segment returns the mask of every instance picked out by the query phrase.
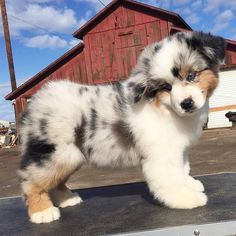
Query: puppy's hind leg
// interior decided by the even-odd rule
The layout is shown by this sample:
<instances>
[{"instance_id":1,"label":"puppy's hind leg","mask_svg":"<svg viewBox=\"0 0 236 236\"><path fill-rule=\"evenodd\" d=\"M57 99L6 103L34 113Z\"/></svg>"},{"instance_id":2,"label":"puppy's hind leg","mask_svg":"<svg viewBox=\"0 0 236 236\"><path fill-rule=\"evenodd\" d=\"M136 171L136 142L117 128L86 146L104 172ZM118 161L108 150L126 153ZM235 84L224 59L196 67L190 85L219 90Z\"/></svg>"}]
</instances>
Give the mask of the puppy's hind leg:
<instances>
[{"instance_id":1,"label":"puppy's hind leg","mask_svg":"<svg viewBox=\"0 0 236 236\"><path fill-rule=\"evenodd\" d=\"M67 177L63 179L55 188L50 191L50 195L55 205L60 207L63 208L76 205L82 202L82 200L78 194L77 193L73 193L65 184L68 179L69 179L70 175L74 173L77 169L79 169L85 160L85 158L82 153L78 148L78 147L73 144L69 144L71 145L64 146L58 148L58 155L63 155L63 159L58 158L58 162L61 167L61 171L65 171L65 176Z\"/></svg>"},{"instance_id":2,"label":"puppy's hind leg","mask_svg":"<svg viewBox=\"0 0 236 236\"><path fill-rule=\"evenodd\" d=\"M30 219L31 222L36 223L47 223L51 222L60 218L60 212L58 208L53 206L53 203L52 203L48 194L48 191L44 189L40 186L36 184L27 182L28 183L22 183L26 204L28 208L28 212Z\"/></svg>"},{"instance_id":3,"label":"puppy's hind leg","mask_svg":"<svg viewBox=\"0 0 236 236\"><path fill-rule=\"evenodd\" d=\"M41 157L43 161L38 163L31 162L26 166L19 171L22 181L22 186L23 192L26 198L26 203L28 207L28 211L31 222L38 223L48 223L52 221L56 220L60 218L60 212L58 208L54 207L49 195L49 192L61 185L79 166L81 166L84 161L84 157L79 150L74 144L63 145L57 146L53 153L50 153L50 157L43 159L43 153L37 153L38 157ZM28 151L27 155L30 154ZM78 203L78 197L77 200Z\"/></svg>"},{"instance_id":4,"label":"puppy's hind leg","mask_svg":"<svg viewBox=\"0 0 236 236\"><path fill-rule=\"evenodd\" d=\"M82 200L78 194L77 193L73 193L64 183L61 183L50 193L52 200L56 206L58 206L62 208L68 207L69 206L73 206L78 204L82 202Z\"/></svg>"}]
</instances>

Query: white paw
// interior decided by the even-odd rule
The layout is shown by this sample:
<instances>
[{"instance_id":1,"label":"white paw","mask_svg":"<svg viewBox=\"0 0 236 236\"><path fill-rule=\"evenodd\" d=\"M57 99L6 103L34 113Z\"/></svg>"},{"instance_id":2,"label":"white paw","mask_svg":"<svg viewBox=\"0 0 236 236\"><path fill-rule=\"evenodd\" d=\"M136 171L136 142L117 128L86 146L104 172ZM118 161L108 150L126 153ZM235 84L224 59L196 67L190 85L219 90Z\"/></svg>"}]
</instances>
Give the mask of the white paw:
<instances>
[{"instance_id":1,"label":"white paw","mask_svg":"<svg viewBox=\"0 0 236 236\"><path fill-rule=\"evenodd\" d=\"M33 213L30 217L30 221L34 223L40 224L41 223L49 223L53 221L58 220L60 217L60 212L58 208L53 206L53 207L48 208L40 212Z\"/></svg>"},{"instance_id":2,"label":"white paw","mask_svg":"<svg viewBox=\"0 0 236 236\"><path fill-rule=\"evenodd\" d=\"M160 200L162 200L165 204L166 205L171 208L184 209L191 209L202 206L206 205L207 201L207 197L205 193L195 191L189 188L185 187L181 187L177 188L173 188L162 191Z\"/></svg>"},{"instance_id":3,"label":"white paw","mask_svg":"<svg viewBox=\"0 0 236 236\"><path fill-rule=\"evenodd\" d=\"M60 201L59 207L64 208L69 206L73 206L78 204L82 202L82 199L75 193L73 193L73 196L61 202Z\"/></svg>"},{"instance_id":4,"label":"white paw","mask_svg":"<svg viewBox=\"0 0 236 236\"><path fill-rule=\"evenodd\" d=\"M200 182L202 181L197 180L190 176L189 176L187 180L187 183L188 187L189 187L194 190L200 192L204 192L205 188L204 190L204 185Z\"/></svg>"}]
</instances>

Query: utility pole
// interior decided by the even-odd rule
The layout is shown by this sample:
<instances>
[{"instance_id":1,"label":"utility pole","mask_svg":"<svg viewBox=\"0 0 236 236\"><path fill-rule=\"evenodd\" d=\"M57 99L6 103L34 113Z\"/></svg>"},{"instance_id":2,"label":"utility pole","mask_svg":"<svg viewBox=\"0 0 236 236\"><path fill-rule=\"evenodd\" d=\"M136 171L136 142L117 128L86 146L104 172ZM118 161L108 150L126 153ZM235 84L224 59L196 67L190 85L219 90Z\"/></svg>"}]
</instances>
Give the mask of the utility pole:
<instances>
[{"instance_id":1,"label":"utility pole","mask_svg":"<svg viewBox=\"0 0 236 236\"><path fill-rule=\"evenodd\" d=\"M17 87L15 75L15 73L13 59L11 44L9 28L7 14L5 0L0 0L0 4L2 17L2 22L4 34L5 42L6 49L8 62L10 76L11 84L11 88L13 92ZM17 136L19 134L18 125L18 114L16 108L16 104L14 101L14 107L16 126L16 132Z\"/></svg>"},{"instance_id":2,"label":"utility pole","mask_svg":"<svg viewBox=\"0 0 236 236\"><path fill-rule=\"evenodd\" d=\"M10 75L11 85L12 91L14 91L17 87L16 83L15 74L14 66L12 53L11 44L9 29L8 21L7 16L5 1L6 0L0 0L1 9L2 17L3 30L4 32L5 43L7 54L9 70Z\"/></svg>"}]
</instances>

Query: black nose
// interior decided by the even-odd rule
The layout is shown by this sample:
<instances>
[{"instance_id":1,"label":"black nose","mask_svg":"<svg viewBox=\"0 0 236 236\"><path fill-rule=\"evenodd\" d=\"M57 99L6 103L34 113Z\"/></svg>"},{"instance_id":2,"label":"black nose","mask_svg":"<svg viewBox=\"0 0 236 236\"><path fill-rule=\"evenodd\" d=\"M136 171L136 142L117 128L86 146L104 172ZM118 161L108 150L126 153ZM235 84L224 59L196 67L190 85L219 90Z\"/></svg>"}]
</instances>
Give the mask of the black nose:
<instances>
[{"instance_id":1,"label":"black nose","mask_svg":"<svg viewBox=\"0 0 236 236\"><path fill-rule=\"evenodd\" d=\"M182 103L181 101L181 104L180 104L183 110L188 111L192 110L194 103L192 99L193 98L186 98L188 99L184 99Z\"/></svg>"}]
</instances>

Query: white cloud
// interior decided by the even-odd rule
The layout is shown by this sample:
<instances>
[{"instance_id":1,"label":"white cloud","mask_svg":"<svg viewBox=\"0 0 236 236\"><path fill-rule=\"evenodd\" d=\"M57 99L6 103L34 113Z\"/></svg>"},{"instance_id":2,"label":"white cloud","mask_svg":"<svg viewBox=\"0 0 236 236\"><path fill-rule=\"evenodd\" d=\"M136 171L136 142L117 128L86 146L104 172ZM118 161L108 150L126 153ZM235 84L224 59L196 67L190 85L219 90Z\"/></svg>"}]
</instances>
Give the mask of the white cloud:
<instances>
[{"instance_id":1,"label":"white cloud","mask_svg":"<svg viewBox=\"0 0 236 236\"><path fill-rule=\"evenodd\" d=\"M185 5L189 3L190 3L191 0L177 0L173 1L173 4L176 5Z\"/></svg>"},{"instance_id":2,"label":"white cloud","mask_svg":"<svg viewBox=\"0 0 236 236\"><path fill-rule=\"evenodd\" d=\"M74 39L67 41L57 36L46 34L42 35L40 35L30 38L24 38L23 41L24 45L31 48L48 49L53 49L62 48L69 49L77 45L81 42L81 40L75 39Z\"/></svg>"},{"instance_id":3,"label":"white cloud","mask_svg":"<svg viewBox=\"0 0 236 236\"><path fill-rule=\"evenodd\" d=\"M200 21L200 17L198 16L194 13L193 13L187 17L186 18L186 22L189 24L195 24L199 22Z\"/></svg>"},{"instance_id":4,"label":"white cloud","mask_svg":"<svg viewBox=\"0 0 236 236\"><path fill-rule=\"evenodd\" d=\"M221 7L224 7L228 9L236 10L236 2L235 0L231 1L223 0L217 0L211 1L213 0L208 0L204 2L205 7L204 10L205 12L214 13L220 12L219 11Z\"/></svg>"},{"instance_id":5,"label":"white cloud","mask_svg":"<svg viewBox=\"0 0 236 236\"><path fill-rule=\"evenodd\" d=\"M26 30L37 31L41 31L40 28L42 28L49 32L64 33L70 32L78 26L78 22L76 18L75 12L71 9L66 8L62 9L58 9L54 7L50 6L42 6L38 4L30 4L26 5L23 9L15 7L14 4L9 4L9 10L8 10L10 30L13 35L19 35L22 31ZM16 19L18 18L23 20Z\"/></svg>"},{"instance_id":6,"label":"white cloud","mask_svg":"<svg viewBox=\"0 0 236 236\"><path fill-rule=\"evenodd\" d=\"M213 28L212 27L211 32L215 34L221 31L222 30L226 29L229 25L229 23L227 22L223 22L215 24Z\"/></svg>"},{"instance_id":7,"label":"white cloud","mask_svg":"<svg viewBox=\"0 0 236 236\"><path fill-rule=\"evenodd\" d=\"M192 9L191 11L189 7L185 7L183 8L176 8L175 11L176 12L181 15L188 15L192 14Z\"/></svg>"},{"instance_id":8,"label":"white cloud","mask_svg":"<svg viewBox=\"0 0 236 236\"><path fill-rule=\"evenodd\" d=\"M72 47L74 41L66 41L63 37L62 33L68 33L70 34L87 22L87 20L92 16L93 12L91 9L84 13L84 18L77 19L75 11L71 9L66 7L62 7L59 3L65 0L18 0L13 2L12 0L7 0L7 7L11 36L17 36L16 39L24 43L25 46L33 48L47 48L51 49L62 48L68 48ZM85 0L88 1L99 3L97 0ZM25 37L26 33L31 36ZM1 17L0 22L1 24Z\"/></svg>"},{"instance_id":9,"label":"white cloud","mask_svg":"<svg viewBox=\"0 0 236 236\"><path fill-rule=\"evenodd\" d=\"M109 4L112 0L102 0L101 2L97 0L74 0L74 1L79 3L83 2L90 3L92 8L97 12L104 8L104 4L105 6Z\"/></svg>"},{"instance_id":10,"label":"white cloud","mask_svg":"<svg viewBox=\"0 0 236 236\"><path fill-rule=\"evenodd\" d=\"M159 8L160 6L160 8L168 10L170 7L170 1L168 0L165 0L161 1L156 1L158 2L154 5L158 5ZM153 5L152 3L151 5Z\"/></svg>"},{"instance_id":11,"label":"white cloud","mask_svg":"<svg viewBox=\"0 0 236 236\"><path fill-rule=\"evenodd\" d=\"M229 21L233 19L234 17L234 15L232 11L230 10L225 10L225 11L218 15L217 20L218 21L225 21L223 22L228 21Z\"/></svg>"},{"instance_id":12,"label":"white cloud","mask_svg":"<svg viewBox=\"0 0 236 236\"><path fill-rule=\"evenodd\" d=\"M81 41L77 39L73 39L69 41L68 46L70 48L71 48L79 44L80 42Z\"/></svg>"},{"instance_id":13,"label":"white cloud","mask_svg":"<svg viewBox=\"0 0 236 236\"><path fill-rule=\"evenodd\" d=\"M198 9L202 8L203 5L202 0L196 0L198 1L194 1L191 5L191 8L195 10L200 10Z\"/></svg>"},{"instance_id":14,"label":"white cloud","mask_svg":"<svg viewBox=\"0 0 236 236\"><path fill-rule=\"evenodd\" d=\"M224 29L225 29L229 26L230 22L234 19L234 15L232 11L230 10L226 10L216 16L213 28L211 30L212 33L217 33Z\"/></svg>"},{"instance_id":15,"label":"white cloud","mask_svg":"<svg viewBox=\"0 0 236 236\"><path fill-rule=\"evenodd\" d=\"M235 34L231 36L230 39L235 40L236 40L236 34Z\"/></svg>"},{"instance_id":16,"label":"white cloud","mask_svg":"<svg viewBox=\"0 0 236 236\"><path fill-rule=\"evenodd\" d=\"M67 47L68 43L67 41L57 36L52 36L45 34L47 35L41 35L30 38L26 38L25 37L24 42L27 47L36 48L44 49L45 48L54 49L59 48L63 48Z\"/></svg>"}]
</instances>

